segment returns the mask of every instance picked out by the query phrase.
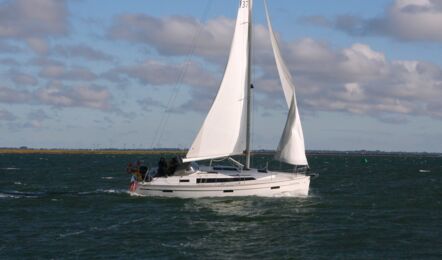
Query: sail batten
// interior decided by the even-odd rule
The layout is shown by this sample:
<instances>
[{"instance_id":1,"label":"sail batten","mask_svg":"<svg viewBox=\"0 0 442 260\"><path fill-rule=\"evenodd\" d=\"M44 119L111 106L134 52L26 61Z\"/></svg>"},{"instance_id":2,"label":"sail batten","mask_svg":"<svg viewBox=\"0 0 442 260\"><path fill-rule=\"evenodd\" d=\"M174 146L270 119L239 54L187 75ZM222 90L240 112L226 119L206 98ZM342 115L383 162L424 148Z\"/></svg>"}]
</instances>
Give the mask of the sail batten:
<instances>
[{"instance_id":1,"label":"sail batten","mask_svg":"<svg viewBox=\"0 0 442 260\"><path fill-rule=\"evenodd\" d=\"M249 28L251 5L251 0L241 0L238 12L229 58L221 84L215 99L207 116L199 132L187 154L185 161L196 161L206 159L217 158L235 155L242 154L246 148L247 138L247 99L249 60Z\"/></svg>"},{"instance_id":2,"label":"sail batten","mask_svg":"<svg viewBox=\"0 0 442 260\"><path fill-rule=\"evenodd\" d=\"M273 51L281 84L283 89L285 98L289 109L285 127L276 152L275 159L294 165L309 165L305 154L305 147L303 133L296 98L295 87L290 73L282 57L278 43L272 27L266 1L264 3L268 27Z\"/></svg>"}]
</instances>

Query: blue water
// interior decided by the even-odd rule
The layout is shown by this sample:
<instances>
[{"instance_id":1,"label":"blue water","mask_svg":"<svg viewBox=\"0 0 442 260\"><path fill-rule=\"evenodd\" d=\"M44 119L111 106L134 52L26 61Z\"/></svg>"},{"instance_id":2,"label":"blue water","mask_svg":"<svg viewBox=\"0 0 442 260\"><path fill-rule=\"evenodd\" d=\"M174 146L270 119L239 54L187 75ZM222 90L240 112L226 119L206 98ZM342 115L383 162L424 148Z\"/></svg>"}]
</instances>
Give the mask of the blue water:
<instances>
[{"instance_id":1,"label":"blue water","mask_svg":"<svg viewBox=\"0 0 442 260\"><path fill-rule=\"evenodd\" d=\"M206 199L192 200L131 197L127 192L129 177L125 171L127 162L142 158L154 165L158 156L98 155L0 155L0 259L35 258L75 259L79 258L160 259L388 259L442 259L442 157L399 156L369 157L339 155L333 156L309 156L312 169L320 173L320 177L311 183L311 195L307 198L265 198ZM262 156L255 158L254 164L263 166L271 157ZM276 162L270 167L279 167Z\"/></svg>"}]
</instances>

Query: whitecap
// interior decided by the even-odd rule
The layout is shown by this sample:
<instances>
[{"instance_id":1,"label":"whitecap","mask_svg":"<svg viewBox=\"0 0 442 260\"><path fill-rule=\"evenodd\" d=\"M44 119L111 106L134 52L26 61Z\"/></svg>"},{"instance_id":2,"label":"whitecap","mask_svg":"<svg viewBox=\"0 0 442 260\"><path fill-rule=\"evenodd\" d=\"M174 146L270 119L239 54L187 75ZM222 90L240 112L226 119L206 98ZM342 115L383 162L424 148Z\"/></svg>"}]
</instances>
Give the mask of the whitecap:
<instances>
[{"instance_id":1,"label":"whitecap","mask_svg":"<svg viewBox=\"0 0 442 260\"><path fill-rule=\"evenodd\" d=\"M67 237L78 235L79 235L85 232L83 229L82 231L69 232L69 233L61 234L58 236L62 238Z\"/></svg>"},{"instance_id":2,"label":"whitecap","mask_svg":"<svg viewBox=\"0 0 442 260\"><path fill-rule=\"evenodd\" d=\"M90 191L80 192L77 194L81 195L98 194L104 193L109 194L128 194L129 192L128 190L120 189L98 189L94 191Z\"/></svg>"},{"instance_id":3,"label":"whitecap","mask_svg":"<svg viewBox=\"0 0 442 260\"><path fill-rule=\"evenodd\" d=\"M110 180L115 178L113 177L101 177L101 179L103 179Z\"/></svg>"},{"instance_id":4,"label":"whitecap","mask_svg":"<svg viewBox=\"0 0 442 260\"><path fill-rule=\"evenodd\" d=\"M97 192L103 193L120 194L126 194L130 191L123 189L98 189Z\"/></svg>"},{"instance_id":5,"label":"whitecap","mask_svg":"<svg viewBox=\"0 0 442 260\"><path fill-rule=\"evenodd\" d=\"M310 196L303 194L301 194L297 192L293 191L286 191L278 194L276 194L272 197L279 198L286 198L284 197L291 198L291 197L298 198L307 198Z\"/></svg>"},{"instance_id":6,"label":"whitecap","mask_svg":"<svg viewBox=\"0 0 442 260\"><path fill-rule=\"evenodd\" d=\"M0 200L1 198L12 199L18 199L24 197L22 196L16 195L5 193L7 194L3 193L0 193Z\"/></svg>"},{"instance_id":7,"label":"whitecap","mask_svg":"<svg viewBox=\"0 0 442 260\"><path fill-rule=\"evenodd\" d=\"M130 196L137 197L148 197L148 195L145 195L134 192L128 191L127 192Z\"/></svg>"},{"instance_id":8,"label":"whitecap","mask_svg":"<svg viewBox=\"0 0 442 260\"><path fill-rule=\"evenodd\" d=\"M4 191L0 193L0 198L37 198L42 196L46 194L45 193L39 192L30 192L12 191Z\"/></svg>"}]
</instances>

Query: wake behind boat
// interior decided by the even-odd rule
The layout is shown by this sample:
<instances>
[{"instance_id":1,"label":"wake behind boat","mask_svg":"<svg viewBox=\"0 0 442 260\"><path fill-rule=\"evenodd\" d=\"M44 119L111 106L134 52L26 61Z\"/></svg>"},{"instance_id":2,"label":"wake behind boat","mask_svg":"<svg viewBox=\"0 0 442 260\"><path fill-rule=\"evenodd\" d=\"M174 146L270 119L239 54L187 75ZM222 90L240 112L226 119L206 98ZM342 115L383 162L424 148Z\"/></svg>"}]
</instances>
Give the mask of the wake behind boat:
<instances>
[{"instance_id":1,"label":"wake behind boat","mask_svg":"<svg viewBox=\"0 0 442 260\"><path fill-rule=\"evenodd\" d=\"M164 159L158 163L158 167L150 170L146 167L129 167L130 172L134 173L130 187L131 193L139 195L190 198L213 197L248 196L307 196L309 191L310 177L307 173L308 163L305 153L303 133L296 100L295 87L288 69L282 57L279 46L271 25L266 2L265 7L271 42L281 84L289 110L285 127L276 152L275 159L294 166L295 171L291 173L254 169L250 168L251 148L251 119L252 91L253 87L251 79L252 17L253 0L241 0L239 4L238 13L229 58L222 81L215 99L205 120L189 151L184 159L176 158L167 163ZM224 158L231 162L233 166L216 166L200 167L194 162ZM245 155L245 165L243 165L230 157L236 155Z\"/></svg>"}]
</instances>

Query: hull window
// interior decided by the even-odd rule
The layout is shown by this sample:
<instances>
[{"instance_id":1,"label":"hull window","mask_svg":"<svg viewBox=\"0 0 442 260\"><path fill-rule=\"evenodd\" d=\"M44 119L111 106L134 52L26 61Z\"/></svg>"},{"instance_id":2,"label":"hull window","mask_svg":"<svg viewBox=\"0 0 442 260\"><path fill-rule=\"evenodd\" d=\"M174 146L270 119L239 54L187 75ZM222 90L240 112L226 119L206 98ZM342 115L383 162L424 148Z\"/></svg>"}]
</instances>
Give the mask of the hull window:
<instances>
[{"instance_id":1,"label":"hull window","mask_svg":"<svg viewBox=\"0 0 442 260\"><path fill-rule=\"evenodd\" d=\"M255 178L251 177L242 177L238 178L201 178L197 179L197 183L220 183L231 182L248 181L256 180Z\"/></svg>"}]
</instances>

